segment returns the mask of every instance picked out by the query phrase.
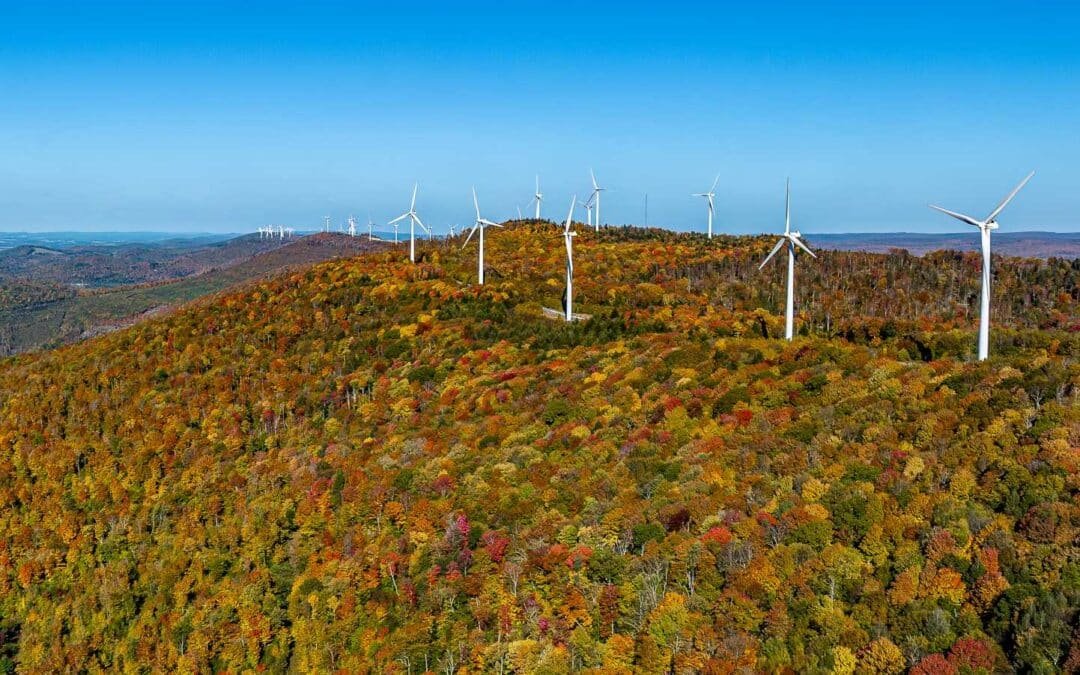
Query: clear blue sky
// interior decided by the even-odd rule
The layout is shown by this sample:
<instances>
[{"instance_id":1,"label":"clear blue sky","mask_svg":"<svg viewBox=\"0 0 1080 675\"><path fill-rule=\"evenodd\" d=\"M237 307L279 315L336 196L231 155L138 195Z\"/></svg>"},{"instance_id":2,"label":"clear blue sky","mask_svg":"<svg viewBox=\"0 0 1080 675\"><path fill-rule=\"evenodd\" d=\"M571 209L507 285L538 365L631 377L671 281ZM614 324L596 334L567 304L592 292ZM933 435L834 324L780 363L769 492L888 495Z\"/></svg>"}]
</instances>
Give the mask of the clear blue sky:
<instances>
[{"instance_id":1,"label":"clear blue sky","mask_svg":"<svg viewBox=\"0 0 1080 675\"><path fill-rule=\"evenodd\" d=\"M1065 2L967 3L644 3L595 1L588 3L352 3L95 2L0 3L0 230L127 229L246 231L270 221L315 228L326 214L384 221L405 209L414 179L421 182L419 214L437 225L472 221L470 186L476 185L486 217L505 219L528 200L538 171L547 197L545 215L562 218L571 194L586 195L590 165L605 186L604 221L641 223L645 192L649 193L649 223L681 229L704 228L704 205L688 193L705 190L719 172L716 226L721 231L758 232L782 227L784 178L793 178L793 222L805 232L870 231L957 231L961 226L925 208L928 201L983 216L1031 168L1040 173L1001 217L1003 229L1080 230L1080 5Z\"/></svg>"}]
</instances>

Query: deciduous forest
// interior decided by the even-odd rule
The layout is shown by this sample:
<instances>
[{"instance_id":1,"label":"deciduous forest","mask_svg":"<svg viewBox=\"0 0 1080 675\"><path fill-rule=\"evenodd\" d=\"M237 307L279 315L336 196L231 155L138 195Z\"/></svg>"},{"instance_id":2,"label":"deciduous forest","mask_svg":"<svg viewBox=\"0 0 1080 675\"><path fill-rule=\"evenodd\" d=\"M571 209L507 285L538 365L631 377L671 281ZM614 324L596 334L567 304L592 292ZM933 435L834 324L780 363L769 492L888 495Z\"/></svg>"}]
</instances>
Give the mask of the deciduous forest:
<instances>
[{"instance_id":1,"label":"deciduous forest","mask_svg":"<svg viewBox=\"0 0 1080 675\"><path fill-rule=\"evenodd\" d=\"M827 251L798 260L796 339L783 342L784 266L756 269L773 239L685 235L631 228L582 231L575 244L575 309L592 317L574 324L548 319L541 308L558 308L564 275L560 228L526 221L487 234L488 284L476 286L475 248L425 241L415 266L400 247L330 262L217 294L161 317L80 344L0 361L0 666L21 671L654 673L731 672L900 673L1076 672L1080 666L1080 261L995 258L991 359L974 360L979 261L977 254L889 255Z\"/></svg>"}]
</instances>

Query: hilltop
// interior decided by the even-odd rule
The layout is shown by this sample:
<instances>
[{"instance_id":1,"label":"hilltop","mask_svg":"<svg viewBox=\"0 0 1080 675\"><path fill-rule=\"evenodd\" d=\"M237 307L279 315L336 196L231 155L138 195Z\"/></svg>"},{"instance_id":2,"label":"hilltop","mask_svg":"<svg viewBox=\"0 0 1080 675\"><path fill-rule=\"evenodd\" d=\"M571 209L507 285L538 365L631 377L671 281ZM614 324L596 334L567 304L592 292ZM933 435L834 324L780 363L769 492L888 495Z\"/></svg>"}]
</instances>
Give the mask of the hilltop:
<instances>
[{"instance_id":1,"label":"hilltop","mask_svg":"<svg viewBox=\"0 0 1080 675\"><path fill-rule=\"evenodd\" d=\"M65 348L7 359L0 366L0 655L24 671L116 670L424 672L723 672L744 671L851 672L1066 671L1080 664L1080 505L1080 262L1000 258L995 271L992 357L972 360L979 259L971 254L891 255L826 251L798 262L798 337L782 342L783 266L756 270L773 241L749 237L703 237L629 228L582 232L575 243L575 308L593 318L569 324L544 316L562 294L562 250L554 225L531 222L488 233L488 285L475 286L475 247L424 241L417 266L395 247L322 263L193 302L178 311Z\"/></svg>"}]
</instances>

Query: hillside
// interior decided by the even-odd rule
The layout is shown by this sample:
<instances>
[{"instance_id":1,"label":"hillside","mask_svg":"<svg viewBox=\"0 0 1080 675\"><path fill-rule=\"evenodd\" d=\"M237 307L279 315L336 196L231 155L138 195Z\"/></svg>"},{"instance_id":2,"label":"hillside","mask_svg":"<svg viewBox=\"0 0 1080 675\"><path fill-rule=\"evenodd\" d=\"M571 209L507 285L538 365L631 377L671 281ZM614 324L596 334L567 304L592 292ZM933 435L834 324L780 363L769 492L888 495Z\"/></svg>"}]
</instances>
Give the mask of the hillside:
<instances>
[{"instance_id":1,"label":"hillside","mask_svg":"<svg viewBox=\"0 0 1080 675\"><path fill-rule=\"evenodd\" d=\"M972 361L979 264L975 254L887 255L827 251L798 263L799 335L792 344L774 339L782 331L783 265L756 270L773 241L747 237L714 239L632 229L582 231L575 244L576 309L594 318L573 325L544 318L562 294L562 248L553 226L513 224L489 234L489 284L475 287L475 247L425 241L420 264L409 265L400 248L329 262L201 300L177 312L68 347L0 363L0 658L26 672L98 671L509 672L919 672L1067 671L1080 665L1080 262L999 258L996 263L992 359Z\"/></svg>"},{"instance_id":2,"label":"hillside","mask_svg":"<svg viewBox=\"0 0 1080 675\"><path fill-rule=\"evenodd\" d=\"M165 279L157 283L137 283L88 289L72 288L70 279L83 277L79 271L103 253L64 252L54 266L47 268L36 267L26 272L33 280L16 279L0 283L0 356L65 344L126 325L146 316L243 282L279 273L286 269L354 254L380 246L361 239L332 234L321 234L290 240L262 240L249 236L220 243L164 252L155 247L139 248L124 246L106 255L111 264L93 266L96 283L102 283L123 268L123 279ZM8 266L12 259L25 255L19 248L0 252L0 268L13 277L18 266ZM150 264L148 257L158 261Z\"/></svg>"}]
</instances>

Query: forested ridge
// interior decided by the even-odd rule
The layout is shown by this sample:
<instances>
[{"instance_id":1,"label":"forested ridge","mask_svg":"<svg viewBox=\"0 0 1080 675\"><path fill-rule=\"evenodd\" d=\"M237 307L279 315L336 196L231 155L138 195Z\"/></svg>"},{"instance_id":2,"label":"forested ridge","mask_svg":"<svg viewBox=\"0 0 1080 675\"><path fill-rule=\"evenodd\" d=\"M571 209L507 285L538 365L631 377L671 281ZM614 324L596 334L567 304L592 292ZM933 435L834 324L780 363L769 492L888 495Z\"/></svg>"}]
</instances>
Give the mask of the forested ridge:
<instances>
[{"instance_id":1,"label":"forested ridge","mask_svg":"<svg viewBox=\"0 0 1080 675\"><path fill-rule=\"evenodd\" d=\"M426 241L414 266L401 248L335 261L201 300L179 311L81 344L0 362L0 664L19 671L592 672L1066 672L1080 669L1080 362L1080 261L996 258L991 359L973 359L979 266L976 254L884 255L825 251L797 262L797 339L782 342L783 266L756 271L773 240L745 237L706 238L639 229L583 230L575 243L575 308L593 318L571 324L545 318L540 308L560 306L564 253L555 225L530 222L488 232L488 284L475 286L475 248Z\"/></svg>"}]
</instances>

